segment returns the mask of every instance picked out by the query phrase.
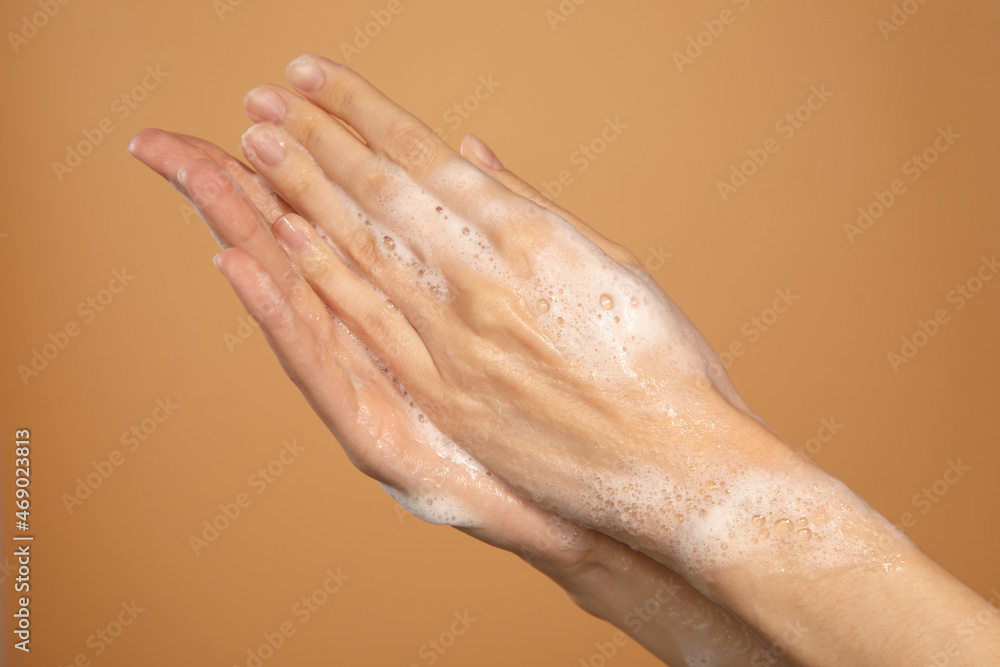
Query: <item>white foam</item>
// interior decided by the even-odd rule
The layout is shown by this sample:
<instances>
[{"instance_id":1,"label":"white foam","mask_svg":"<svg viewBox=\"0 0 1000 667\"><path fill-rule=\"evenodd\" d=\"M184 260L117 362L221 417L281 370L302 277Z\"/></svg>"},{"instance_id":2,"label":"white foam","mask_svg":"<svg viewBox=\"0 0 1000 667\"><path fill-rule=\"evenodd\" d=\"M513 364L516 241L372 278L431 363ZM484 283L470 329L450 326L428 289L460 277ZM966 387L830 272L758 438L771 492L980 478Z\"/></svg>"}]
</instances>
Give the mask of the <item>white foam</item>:
<instances>
[{"instance_id":1,"label":"white foam","mask_svg":"<svg viewBox=\"0 0 1000 667\"><path fill-rule=\"evenodd\" d=\"M466 266L514 294L525 312L558 351L596 381L609 386L635 382L642 377L673 378L678 374L707 376L700 336L685 316L644 271L619 264L559 216L510 194L503 197L489 195L498 185L465 160L457 158L437 167L431 176L431 190L419 186L398 167L387 163L385 169L391 184L374 206L384 213L364 212L363 218L384 254L413 269L416 284L436 300L447 301L460 286L449 286L450 266ZM457 211L447 207L438 193L462 193L468 210Z\"/></svg>"},{"instance_id":2,"label":"white foam","mask_svg":"<svg viewBox=\"0 0 1000 667\"><path fill-rule=\"evenodd\" d=\"M653 539L658 549L673 555L684 572L696 573L745 565L756 575L789 572L814 577L826 572L876 562L891 561L896 555L879 538L893 528L838 480L822 475L804 477L782 471L766 470L746 462L721 463L688 456L681 466L685 475L673 475L654 467L630 467L619 475L585 478L581 481L597 489L585 510L603 518L611 530Z\"/></svg>"},{"instance_id":3,"label":"white foam","mask_svg":"<svg viewBox=\"0 0 1000 667\"><path fill-rule=\"evenodd\" d=\"M538 330L577 371L607 389L656 387L660 401L670 396L672 415L690 416L697 391L711 385L748 414L713 352L688 319L643 270L618 264L559 216L500 191L497 183L458 157L434 169L426 189L393 164L384 164L388 182L369 212L345 201L345 210L371 230L383 255L412 270L413 283L405 289L422 289L433 302L448 303L466 286L455 283L464 266L512 293L523 315L537 323ZM834 479L808 483L787 474L755 468L720 448L718 459L692 458L670 462L672 473L622 460L614 472L560 468L561 462L533 459L533 465L546 465L553 480L576 476L576 495L568 496L565 488L534 488L532 498L558 502L576 521L589 522L613 533L647 536L676 557L681 567L690 573L756 562L755 572L765 572L781 553L780 567L807 564L803 571L818 572L885 556L873 552L869 528L880 519ZM431 448L441 463L419 471L422 489L403 494L391 487L383 487L408 510L432 523L472 526L483 522L477 511L442 488L455 488L455 475L464 476L469 485L488 484L494 493L514 492L410 405L415 439ZM450 209L443 201L460 192L463 210ZM707 417L694 425L702 434L718 427ZM794 530L774 529L781 518L794 522ZM650 408L660 420L665 405ZM535 480L547 478L534 469ZM759 515L764 525L753 525Z\"/></svg>"},{"instance_id":4,"label":"white foam","mask_svg":"<svg viewBox=\"0 0 1000 667\"><path fill-rule=\"evenodd\" d=\"M482 520L477 511L465 503L446 492L413 494L404 492L379 481L380 486L409 513L428 523L438 525L447 525L457 527L477 527L482 525Z\"/></svg>"},{"instance_id":5,"label":"white foam","mask_svg":"<svg viewBox=\"0 0 1000 667\"><path fill-rule=\"evenodd\" d=\"M480 499L507 491L501 481L493 477L483 465L444 434L410 400L408 394L400 386L401 396L408 418L408 439L412 441L400 445L384 434L378 440L375 448L391 450L394 477L405 479L408 488L403 490L379 481L380 486L407 511L428 523L468 528L483 526L485 522L481 511L463 500L462 495L485 490L488 495L478 494ZM359 422L371 421L363 408L358 415ZM398 381L386 371L388 377L398 385Z\"/></svg>"}]
</instances>

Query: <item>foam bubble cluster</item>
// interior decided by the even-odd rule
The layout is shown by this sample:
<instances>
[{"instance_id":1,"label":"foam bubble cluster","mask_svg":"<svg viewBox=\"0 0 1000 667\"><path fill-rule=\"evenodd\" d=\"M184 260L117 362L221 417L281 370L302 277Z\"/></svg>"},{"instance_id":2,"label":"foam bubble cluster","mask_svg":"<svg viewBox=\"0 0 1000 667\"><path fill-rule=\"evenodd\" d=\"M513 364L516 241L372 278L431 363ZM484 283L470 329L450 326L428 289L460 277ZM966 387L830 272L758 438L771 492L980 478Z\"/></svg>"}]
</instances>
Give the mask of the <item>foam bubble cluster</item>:
<instances>
[{"instance_id":1,"label":"foam bubble cluster","mask_svg":"<svg viewBox=\"0 0 1000 667\"><path fill-rule=\"evenodd\" d=\"M392 184L374 204L383 215L376 216L357 210L385 257L411 268L416 286L432 298L446 302L460 286L448 284L449 266L464 266L514 294L553 347L595 380L608 385L635 381L643 368L661 379L680 373L691 375L706 373L698 335L685 316L644 271L619 264L560 217L527 201L494 191L498 185L465 160L454 159L434 169L428 190L417 184L396 165L385 165ZM462 210L455 210L444 203L437 193L461 193Z\"/></svg>"},{"instance_id":2,"label":"foam bubble cluster","mask_svg":"<svg viewBox=\"0 0 1000 667\"><path fill-rule=\"evenodd\" d=\"M815 574L892 557L872 539L876 522L886 523L840 481L827 477L802 478L793 474L746 465L725 464L688 458L684 479L652 467L631 469L619 475L594 476L588 481L596 490L587 510L606 519L614 530L651 537L689 571L700 572L746 565L753 573L774 572L786 569Z\"/></svg>"},{"instance_id":3,"label":"foam bubble cluster","mask_svg":"<svg viewBox=\"0 0 1000 667\"><path fill-rule=\"evenodd\" d=\"M458 527L481 527L485 522L479 510L460 498L458 492L464 486L498 485L504 483L493 477L482 464L437 428L408 397L404 389L403 396L410 424L410 437L430 450L430 455L421 457L421 478L415 489L402 491L386 484L380 484L384 490L409 512L428 523ZM403 472L409 477L413 477L413 469Z\"/></svg>"},{"instance_id":4,"label":"foam bubble cluster","mask_svg":"<svg viewBox=\"0 0 1000 667\"><path fill-rule=\"evenodd\" d=\"M448 303L464 286L455 282L468 269L511 292L542 335L583 374L604 387L642 386L651 377L668 384L680 377L711 378L713 353L686 317L643 270L619 264L559 216L502 191L499 185L466 161L456 159L435 168L425 189L396 166L385 164L388 184L371 207L378 216L347 202L344 208L369 230L381 256L411 270L413 289L423 291L433 302ZM567 497L565 489L540 489L538 498L555 499L565 507L579 508L578 520L594 520L612 532L651 537L691 572L757 563L754 572L773 571L775 554L782 554L782 563L808 563L807 573L848 566L876 557L863 527L876 520L839 481L828 478L816 482L758 468L690 457L670 464L675 474L622 459L615 470L563 470L554 477L577 476L579 497ZM455 476L505 492L515 493L430 422L407 397L415 439L431 448L438 463L422 466L420 488L406 492L383 486L405 508L428 522L472 527L484 520L476 510L441 487L455 488ZM567 548L573 548L572 530L564 530ZM677 389L677 408L688 398ZM733 389L727 397L741 405ZM443 199L460 201L451 208Z\"/></svg>"}]
</instances>

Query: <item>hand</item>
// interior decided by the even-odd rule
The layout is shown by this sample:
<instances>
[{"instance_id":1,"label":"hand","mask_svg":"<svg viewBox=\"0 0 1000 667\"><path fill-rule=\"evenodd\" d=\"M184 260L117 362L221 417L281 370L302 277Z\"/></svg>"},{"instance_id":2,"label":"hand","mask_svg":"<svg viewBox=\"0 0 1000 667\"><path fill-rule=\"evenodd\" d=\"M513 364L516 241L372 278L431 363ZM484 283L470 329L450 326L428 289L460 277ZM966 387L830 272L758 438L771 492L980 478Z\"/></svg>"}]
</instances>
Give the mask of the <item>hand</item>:
<instances>
[{"instance_id":1,"label":"hand","mask_svg":"<svg viewBox=\"0 0 1000 667\"><path fill-rule=\"evenodd\" d=\"M628 252L521 196L463 161L429 130L350 70L319 58L303 58L289 66L289 77L315 105L275 86L256 90L247 98L247 109L259 124L245 134L245 151L256 170L316 228L292 214L274 227L290 259L331 310L396 376L425 415L466 451L536 502L576 521L642 546L663 542L678 526L677 512L659 513L664 492L700 500L715 475L704 462L716 459L720 446L741 447L735 436L723 444L716 435L721 424L734 433L759 424L739 398L706 341ZM622 469L622 461L651 466L657 487L648 498L633 483L639 469ZM768 454L796 458L793 448L779 447ZM357 130L362 142L337 119ZM677 554L661 553L669 564Z\"/></svg>"},{"instance_id":2,"label":"hand","mask_svg":"<svg viewBox=\"0 0 1000 667\"><path fill-rule=\"evenodd\" d=\"M388 367L426 417L465 451L534 502L580 524L600 530L672 567L701 591L724 604L764 636L778 642L796 618L828 630L796 645L795 657L817 664L877 664L888 656L918 657L910 632L890 644L878 644L886 626L869 625L849 643L842 638L884 602L874 591L891 589L900 609L909 608L920 585L968 612L976 609L965 590L943 577L887 521L754 416L737 395L713 352L686 317L629 255L470 167L424 126L348 69L313 56L292 62L287 77L313 105L275 86L252 91L245 104L256 125L244 135L244 151L256 170L302 215L284 215L273 228L288 258L336 316ZM246 259L231 254L222 271L237 283ZM904 619L888 613L883 622L894 630ZM850 600L838 597L846 590L864 591ZM947 637L947 628L938 623L934 637ZM830 593L844 604L827 604Z\"/></svg>"},{"instance_id":3,"label":"hand","mask_svg":"<svg viewBox=\"0 0 1000 667\"><path fill-rule=\"evenodd\" d=\"M283 365L337 436L354 463L384 484L417 514L432 522L449 523L486 542L516 552L564 587L581 607L620 626L657 655L675 664L683 664L686 654L712 655L716 664L744 665L766 656L770 664L782 664L746 626L664 566L602 534L584 528L533 505L461 452L414 411L395 380L342 328L289 267L270 233L270 222L290 212L288 204L246 166L211 143L192 137L147 129L135 136L129 148L137 157L193 199L220 244L253 256L267 277L239 274L234 282L250 312L254 313ZM481 168L544 206L555 207L506 170L492 168L471 156ZM292 313L276 304L273 290L277 288ZM338 388L353 400L331 400ZM359 411L367 415L361 428L353 417ZM341 373L351 373L350 387L341 380ZM649 617L650 604L659 612Z\"/></svg>"}]
</instances>

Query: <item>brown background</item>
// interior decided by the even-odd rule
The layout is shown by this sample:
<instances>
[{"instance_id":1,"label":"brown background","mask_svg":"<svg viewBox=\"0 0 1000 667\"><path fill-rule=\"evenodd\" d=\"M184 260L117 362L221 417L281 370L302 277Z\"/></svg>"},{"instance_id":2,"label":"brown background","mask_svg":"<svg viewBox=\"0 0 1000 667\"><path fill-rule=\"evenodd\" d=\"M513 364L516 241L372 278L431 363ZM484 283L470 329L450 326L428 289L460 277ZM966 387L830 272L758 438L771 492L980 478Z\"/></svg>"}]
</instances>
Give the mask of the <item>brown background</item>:
<instances>
[{"instance_id":1,"label":"brown background","mask_svg":"<svg viewBox=\"0 0 1000 667\"><path fill-rule=\"evenodd\" d=\"M234 153L246 126L241 95L262 82L281 82L285 62L306 51L344 60L341 49L387 2L244 0L223 13L209 1L150 2L70 1L15 53L8 35L0 60L4 84L4 216L0 222L3 521L10 536L14 430L32 429L33 653L9 664L65 665L82 652L96 665L245 665L247 651L291 616L292 605L338 567L351 579L265 665L428 665L419 648L448 628L455 611L478 619L436 665L579 665L613 629L576 609L556 587L517 560L446 529L401 516L388 496L355 470L279 368L258 331L230 352L223 335L235 332L243 311L210 261L216 246L176 193L125 153L128 137L146 125L207 136ZM558 11L559 0L492 3L402 0L403 10L349 63L456 144L467 130L483 136L511 168L540 186L568 168L574 179L558 201L641 256L672 255L653 274L719 350L745 343L730 372L749 403L790 439L804 445L830 417L843 426L815 457L894 521L912 511L917 523L907 532L936 559L983 595L1000 586L997 454L1000 280L991 281L959 311L946 295L1000 249L998 211L1000 5L993 1L927 2L898 30L884 36L877 23L894 12L890 0L831 3L588 1L552 29L545 11ZM842 227L899 177L907 192L852 245ZM725 203L715 184L771 136L781 148ZM187 539L243 491L253 504L197 557ZM886 357L941 307L951 318L916 356L895 373ZM950 126L961 138L914 184L902 172L903 164ZM22 382L17 370L71 320L81 329L38 376ZM247 480L293 438L306 451L258 496ZM115 127L61 182L51 166L106 117ZM86 641L132 599L145 611L98 657ZM754 343L740 330L786 287L800 300ZM135 451L129 453L119 437L168 398L180 407ZM70 514L62 498L117 449L125 461ZM673 56L727 8L736 19L681 72ZM582 173L571 155L617 116L629 127ZM774 126L824 84L834 95L788 140ZM78 307L123 268L135 279L88 323ZM924 514L912 497L941 478L950 461L972 468ZM501 84L457 130L443 116L475 91L480 75ZM111 104L142 81L147 65L169 74L124 119ZM4 33L19 32L39 9L38 1L8 0L0 17ZM6 537L0 559L9 620L12 543ZM613 659L613 664L657 664L634 644Z\"/></svg>"}]
</instances>

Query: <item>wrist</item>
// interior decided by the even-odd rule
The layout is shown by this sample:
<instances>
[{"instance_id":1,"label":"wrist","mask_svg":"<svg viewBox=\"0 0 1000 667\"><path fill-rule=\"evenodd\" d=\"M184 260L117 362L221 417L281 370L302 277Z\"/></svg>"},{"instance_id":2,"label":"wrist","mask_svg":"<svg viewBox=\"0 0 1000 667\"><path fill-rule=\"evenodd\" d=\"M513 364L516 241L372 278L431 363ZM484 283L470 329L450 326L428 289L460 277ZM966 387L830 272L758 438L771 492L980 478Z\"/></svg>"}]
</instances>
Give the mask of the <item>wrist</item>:
<instances>
[{"instance_id":1,"label":"wrist","mask_svg":"<svg viewBox=\"0 0 1000 667\"><path fill-rule=\"evenodd\" d=\"M710 488L682 517L638 536L642 551L672 566L707 595L744 620L779 654L809 665L860 665L925 664L931 655L954 648L955 664L977 664L976 655L988 655L996 636L981 635L967 642L957 631L962 619L978 614L986 603L923 554L907 537L841 482L829 475L767 425L739 411L720 411L711 445L701 449L716 452L722 471L700 459L692 459L688 484L697 484L698 494ZM930 617L926 612L928 601L941 610Z\"/></svg>"}]
</instances>

